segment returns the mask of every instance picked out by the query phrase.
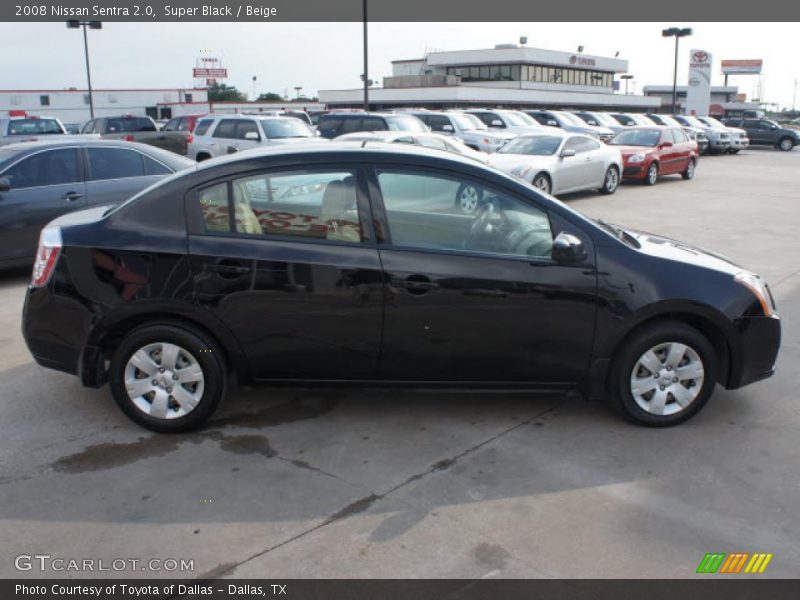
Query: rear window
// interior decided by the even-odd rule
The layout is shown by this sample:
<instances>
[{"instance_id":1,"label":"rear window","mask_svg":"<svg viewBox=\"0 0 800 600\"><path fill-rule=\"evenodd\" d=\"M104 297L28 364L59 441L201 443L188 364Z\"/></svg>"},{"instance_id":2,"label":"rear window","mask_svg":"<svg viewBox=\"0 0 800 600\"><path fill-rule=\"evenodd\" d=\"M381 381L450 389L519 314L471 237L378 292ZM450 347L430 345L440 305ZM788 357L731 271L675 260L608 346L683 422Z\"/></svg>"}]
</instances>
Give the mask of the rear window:
<instances>
[{"instance_id":1,"label":"rear window","mask_svg":"<svg viewBox=\"0 0 800 600\"><path fill-rule=\"evenodd\" d=\"M425 132L427 131L426 126L417 118L413 116L391 116L385 118L389 130L396 131Z\"/></svg>"},{"instance_id":2,"label":"rear window","mask_svg":"<svg viewBox=\"0 0 800 600\"><path fill-rule=\"evenodd\" d=\"M212 119L205 119L197 122L194 130L194 134L200 136L205 135L213 121Z\"/></svg>"},{"instance_id":3,"label":"rear window","mask_svg":"<svg viewBox=\"0 0 800 600\"><path fill-rule=\"evenodd\" d=\"M135 151L122 148L87 148L92 180L108 180L144 176L144 165L141 154Z\"/></svg>"},{"instance_id":4,"label":"rear window","mask_svg":"<svg viewBox=\"0 0 800 600\"><path fill-rule=\"evenodd\" d=\"M321 133L325 132L329 133L333 133L337 131L343 120L343 117L339 116L327 116L323 115L318 122L318 130Z\"/></svg>"},{"instance_id":5,"label":"rear window","mask_svg":"<svg viewBox=\"0 0 800 600\"><path fill-rule=\"evenodd\" d=\"M31 135L54 134L63 134L64 132L58 121L54 119L13 119L9 123L7 135Z\"/></svg>"},{"instance_id":6,"label":"rear window","mask_svg":"<svg viewBox=\"0 0 800 600\"><path fill-rule=\"evenodd\" d=\"M109 118L106 123L106 130L108 133L123 132L144 132L157 131L157 127L151 119L142 117L123 117L121 118Z\"/></svg>"},{"instance_id":7,"label":"rear window","mask_svg":"<svg viewBox=\"0 0 800 600\"><path fill-rule=\"evenodd\" d=\"M261 121L261 125L266 137L274 139L289 138L307 138L314 137L314 133L307 124L298 119L290 118L282 118L280 119L269 119Z\"/></svg>"}]
</instances>

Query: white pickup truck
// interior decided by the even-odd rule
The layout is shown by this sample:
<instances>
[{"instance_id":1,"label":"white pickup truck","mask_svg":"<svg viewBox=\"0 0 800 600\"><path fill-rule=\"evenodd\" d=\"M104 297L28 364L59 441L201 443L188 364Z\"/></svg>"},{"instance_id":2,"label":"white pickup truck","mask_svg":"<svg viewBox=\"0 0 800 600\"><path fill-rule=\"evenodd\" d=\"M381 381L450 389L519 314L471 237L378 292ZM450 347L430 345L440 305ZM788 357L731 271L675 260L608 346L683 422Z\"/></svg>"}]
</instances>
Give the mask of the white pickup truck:
<instances>
[{"instance_id":1,"label":"white pickup truck","mask_svg":"<svg viewBox=\"0 0 800 600\"><path fill-rule=\"evenodd\" d=\"M64 126L59 119L50 117L21 116L0 118L0 146L27 141L46 141L51 139L55 136L69 135ZM98 139L98 135L80 135L75 138L90 139Z\"/></svg>"}]
</instances>

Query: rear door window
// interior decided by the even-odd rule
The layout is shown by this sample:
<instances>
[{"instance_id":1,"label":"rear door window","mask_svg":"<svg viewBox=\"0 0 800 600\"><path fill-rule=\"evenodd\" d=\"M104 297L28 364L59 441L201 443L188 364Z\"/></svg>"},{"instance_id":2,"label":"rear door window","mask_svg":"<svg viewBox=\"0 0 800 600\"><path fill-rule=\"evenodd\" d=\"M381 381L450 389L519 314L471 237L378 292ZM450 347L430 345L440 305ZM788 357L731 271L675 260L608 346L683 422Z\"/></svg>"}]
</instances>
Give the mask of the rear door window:
<instances>
[{"instance_id":1,"label":"rear door window","mask_svg":"<svg viewBox=\"0 0 800 600\"><path fill-rule=\"evenodd\" d=\"M122 148L88 148L89 165L92 180L108 180L144 176L144 164L142 156L139 152Z\"/></svg>"},{"instance_id":2,"label":"rear door window","mask_svg":"<svg viewBox=\"0 0 800 600\"><path fill-rule=\"evenodd\" d=\"M212 135L215 138L219 138L236 139L236 127L239 120L235 119L222 119L217 125Z\"/></svg>"},{"instance_id":3,"label":"rear door window","mask_svg":"<svg viewBox=\"0 0 800 600\"><path fill-rule=\"evenodd\" d=\"M432 131L439 132L443 132L446 125L452 125L449 118L445 116L441 115L430 115L425 117L425 122L430 126Z\"/></svg>"},{"instance_id":4,"label":"rear door window","mask_svg":"<svg viewBox=\"0 0 800 600\"><path fill-rule=\"evenodd\" d=\"M199 121L196 125L194 132L195 136L201 136L206 134L213 121L212 119L204 119Z\"/></svg>"},{"instance_id":5,"label":"rear door window","mask_svg":"<svg viewBox=\"0 0 800 600\"><path fill-rule=\"evenodd\" d=\"M343 121L337 133L338 135L360 131L363 131L363 128L361 127L362 117L346 117Z\"/></svg>"},{"instance_id":6,"label":"rear door window","mask_svg":"<svg viewBox=\"0 0 800 600\"><path fill-rule=\"evenodd\" d=\"M260 139L257 125L254 121L248 120L240 120L236 126L235 135L237 139L248 139L247 136L248 133L256 133L256 139Z\"/></svg>"}]
</instances>

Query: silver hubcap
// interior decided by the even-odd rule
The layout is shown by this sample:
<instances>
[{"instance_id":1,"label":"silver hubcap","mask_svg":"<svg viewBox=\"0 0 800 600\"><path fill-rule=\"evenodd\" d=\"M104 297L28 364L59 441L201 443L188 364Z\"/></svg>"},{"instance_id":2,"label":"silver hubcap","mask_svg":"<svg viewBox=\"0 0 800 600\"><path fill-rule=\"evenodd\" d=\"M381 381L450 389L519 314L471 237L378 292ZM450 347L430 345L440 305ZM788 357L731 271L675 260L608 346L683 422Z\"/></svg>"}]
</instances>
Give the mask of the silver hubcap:
<instances>
[{"instance_id":1,"label":"silver hubcap","mask_svg":"<svg viewBox=\"0 0 800 600\"><path fill-rule=\"evenodd\" d=\"M704 378L704 366L697 352L689 346L676 342L667 342L653 347L643 354L636 363L632 371L630 381L631 392L638 406L650 414L659 415L673 415L685 409L697 398L703 386Z\"/></svg>"},{"instance_id":2,"label":"silver hubcap","mask_svg":"<svg viewBox=\"0 0 800 600\"><path fill-rule=\"evenodd\" d=\"M616 169L611 168L607 171L605 183L607 191L614 191L618 184L618 175Z\"/></svg>"},{"instance_id":3,"label":"silver hubcap","mask_svg":"<svg viewBox=\"0 0 800 600\"><path fill-rule=\"evenodd\" d=\"M687 174L689 178L693 177L693 173L695 168L694 162L690 162L687 168Z\"/></svg>"},{"instance_id":4,"label":"silver hubcap","mask_svg":"<svg viewBox=\"0 0 800 600\"><path fill-rule=\"evenodd\" d=\"M534 182L535 187L541 190L549 193L549 183L546 177L542 176L537 178Z\"/></svg>"},{"instance_id":5,"label":"silver hubcap","mask_svg":"<svg viewBox=\"0 0 800 600\"><path fill-rule=\"evenodd\" d=\"M793 146L792 142L789 140L783 140L781 143L781 148L784 150L790 150Z\"/></svg>"},{"instance_id":6,"label":"silver hubcap","mask_svg":"<svg viewBox=\"0 0 800 600\"><path fill-rule=\"evenodd\" d=\"M473 187L469 186L464 189L461 194L459 200L460 207L463 212L470 214L474 212L478 204L478 191Z\"/></svg>"},{"instance_id":7,"label":"silver hubcap","mask_svg":"<svg viewBox=\"0 0 800 600\"><path fill-rule=\"evenodd\" d=\"M130 358L126 365L124 377L126 389L130 399L139 410L153 418L164 419L173 419L182 417L194 410L201 400L204 390L204 375L201 367L193 355L178 345L166 343L153 343L140 348Z\"/></svg>"},{"instance_id":8,"label":"silver hubcap","mask_svg":"<svg viewBox=\"0 0 800 600\"><path fill-rule=\"evenodd\" d=\"M648 178L651 183L655 183L657 180L658 173L656 165L652 165L649 169L648 174Z\"/></svg>"}]
</instances>

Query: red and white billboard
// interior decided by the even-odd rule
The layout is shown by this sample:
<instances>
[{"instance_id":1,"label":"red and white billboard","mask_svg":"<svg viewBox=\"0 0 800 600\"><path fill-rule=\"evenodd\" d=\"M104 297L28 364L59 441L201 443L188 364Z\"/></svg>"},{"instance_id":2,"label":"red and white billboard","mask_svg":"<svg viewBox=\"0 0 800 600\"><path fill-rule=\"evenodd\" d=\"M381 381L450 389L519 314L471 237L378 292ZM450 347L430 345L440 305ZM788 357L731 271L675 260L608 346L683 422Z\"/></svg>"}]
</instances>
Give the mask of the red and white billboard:
<instances>
[{"instance_id":1,"label":"red and white billboard","mask_svg":"<svg viewBox=\"0 0 800 600\"><path fill-rule=\"evenodd\" d=\"M739 60L721 60L721 69L722 73L727 75L738 74L760 74L763 66L763 59L741 59Z\"/></svg>"},{"instance_id":2,"label":"red and white billboard","mask_svg":"<svg viewBox=\"0 0 800 600\"><path fill-rule=\"evenodd\" d=\"M200 78L209 79L207 78L222 79L227 78L227 68L216 68L194 67L193 70L193 78Z\"/></svg>"}]
</instances>

